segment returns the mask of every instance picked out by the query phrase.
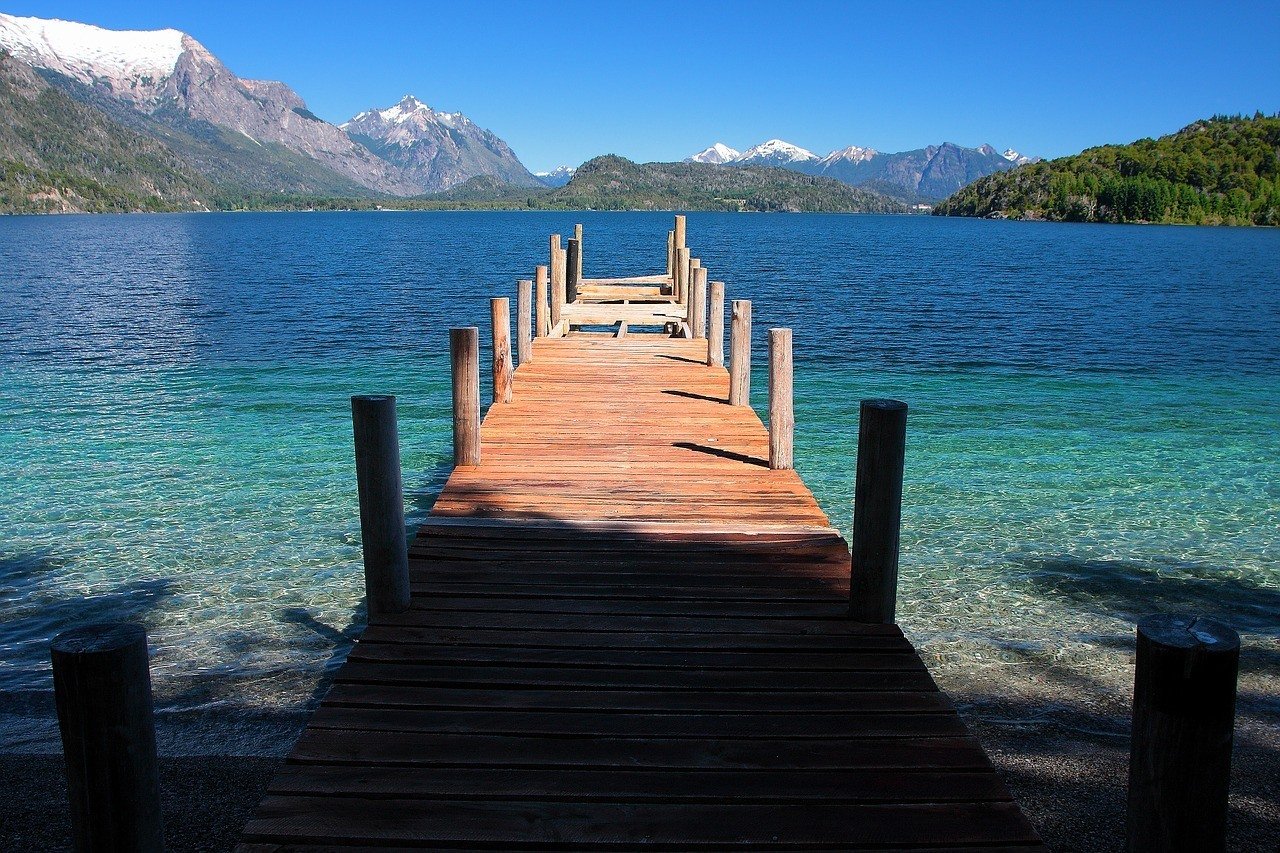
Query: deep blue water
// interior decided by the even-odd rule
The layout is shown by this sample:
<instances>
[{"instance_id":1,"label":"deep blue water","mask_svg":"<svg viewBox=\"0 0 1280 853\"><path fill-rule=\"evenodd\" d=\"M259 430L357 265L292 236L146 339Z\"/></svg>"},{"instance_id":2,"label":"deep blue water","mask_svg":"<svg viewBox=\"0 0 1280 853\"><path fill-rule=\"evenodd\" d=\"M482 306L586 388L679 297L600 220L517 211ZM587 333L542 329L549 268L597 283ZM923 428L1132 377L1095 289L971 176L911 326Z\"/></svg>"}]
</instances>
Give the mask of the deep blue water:
<instances>
[{"instance_id":1,"label":"deep blue water","mask_svg":"<svg viewBox=\"0 0 1280 853\"><path fill-rule=\"evenodd\" d=\"M638 213L303 213L0 218L0 447L5 473L0 499L0 693L48 689L47 642L53 633L86 618L137 618L151 630L157 693L166 706L294 707L307 699L322 668L337 662L360 624L361 575L347 396L353 393L397 393L412 518L425 513L450 456L447 328L485 323L491 295L510 294L545 256L547 234L584 223L587 276L660 272L670 215ZM989 672L1031 661L1095 662L1125 642L1134 615L1163 607L1215 612L1274 649L1280 629L1280 231L973 221L919 217L691 214L688 242L732 298L753 299L757 354L771 325L795 329L798 467L836 525L848 530L858 398L895 395L910 403L900 620L941 674Z\"/></svg>"}]
</instances>

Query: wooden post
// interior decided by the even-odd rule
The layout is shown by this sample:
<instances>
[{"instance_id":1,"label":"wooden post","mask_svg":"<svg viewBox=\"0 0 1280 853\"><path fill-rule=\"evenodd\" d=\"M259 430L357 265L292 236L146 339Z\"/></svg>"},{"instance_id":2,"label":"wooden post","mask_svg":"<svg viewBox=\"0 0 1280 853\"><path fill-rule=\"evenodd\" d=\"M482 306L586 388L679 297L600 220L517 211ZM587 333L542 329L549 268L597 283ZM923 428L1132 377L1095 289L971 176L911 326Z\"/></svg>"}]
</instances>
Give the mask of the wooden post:
<instances>
[{"instance_id":1,"label":"wooden post","mask_svg":"<svg viewBox=\"0 0 1280 853\"><path fill-rule=\"evenodd\" d=\"M564 267L560 259L562 252L558 244L558 235L553 235L555 239L551 254L550 281L550 321L552 328L561 322L562 309L565 301L564 276Z\"/></svg>"},{"instance_id":2,"label":"wooden post","mask_svg":"<svg viewBox=\"0 0 1280 853\"><path fill-rule=\"evenodd\" d=\"M711 281L710 286L710 297L707 366L718 367L723 366L724 358L723 348L724 328L724 313L725 283L720 281Z\"/></svg>"},{"instance_id":3,"label":"wooden post","mask_svg":"<svg viewBox=\"0 0 1280 853\"><path fill-rule=\"evenodd\" d=\"M750 406L751 302L748 300L733 300L730 351L730 376L729 405Z\"/></svg>"},{"instance_id":4,"label":"wooden post","mask_svg":"<svg viewBox=\"0 0 1280 853\"><path fill-rule=\"evenodd\" d=\"M583 277L583 228L582 224L575 224L574 237L578 244L578 254L577 254L575 274L577 282L580 283Z\"/></svg>"},{"instance_id":5,"label":"wooden post","mask_svg":"<svg viewBox=\"0 0 1280 853\"><path fill-rule=\"evenodd\" d=\"M792 330L788 328L774 328L769 330L770 369L769 374L769 409L770 469L793 469L794 414L793 398Z\"/></svg>"},{"instance_id":6,"label":"wooden post","mask_svg":"<svg viewBox=\"0 0 1280 853\"><path fill-rule=\"evenodd\" d=\"M857 455L851 567L851 618L859 622L888 624L895 621L906 419L908 407L901 401L882 399L861 400Z\"/></svg>"},{"instance_id":7,"label":"wooden post","mask_svg":"<svg viewBox=\"0 0 1280 853\"><path fill-rule=\"evenodd\" d=\"M450 342L452 377L454 455L454 466L480 465L481 438L480 431L479 374L478 331L475 326L450 329Z\"/></svg>"},{"instance_id":8,"label":"wooden post","mask_svg":"<svg viewBox=\"0 0 1280 853\"><path fill-rule=\"evenodd\" d=\"M557 254L561 246L561 235L557 233L550 235L549 244L549 265L551 269L551 274L554 278Z\"/></svg>"},{"instance_id":9,"label":"wooden post","mask_svg":"<svg viewBox=\"0 0 1280 853\"><path fill-rule=\"evenodd\" d=\"M669 230L667 236L666 273L669 277L673 275L675 246L674 245L674 231Z\"/></svg>"},{"instance_id":10,"label":"wooden post","mask_svg":"<svg viewBox=\"0 0 1280 853\"><path fill-rule=\"evenodd\" d=\"M491 298L491 314L493 333L492 344L493 368L492 394L494 403L510 403L512 399L512 380L513 372L509 308L509 297Z\"/></svg>"},{"instance_id":11,"label":"wooden post","mask_svg":"<svg viewBox=\"0 0 1280 853\"><path fill-rule=\"evenodd\" d=\"M673 228L674 232L674 245L677 250L687 247L686 238L686 219L685 215L675 215Z\"/></svg>"},{"instance_id":12,"label":"wooden post","mask_svg":"<svg viewBox=\"0 0 1280 853\"><path fill-rule=\"evenodd\" d=\"M1128 800L1127 849L1131 853L1211 853L1225 850L1229 781L1240 645L1238 633L1220 622L1191 616L1157 615L1144 618L1138 623Z\"/></svg>"},{"instance_id":13,"label":"wooden post","mask_svg":"<svg viewBox=\"0 0 1280 853\"><path fill-rule=\"evenodd\" d=\"M683 297L683 301L687 304L692 301L693 291L695 283L696 271L701 268L700 259L696 258L690 258L689 263L689 272L685 279Z\"/></svg>"},{"instance_id":14,"label":"wooden post","mask_svg":"<svg viewBox=\"0 0 1280 853\"><path fill-rule=\"evenodd\" d=\"M368 615L371 622L386 614L399 613L408 609L410 597L402 479L395 397L390 395L359 395L351 398L355 455Z\"/></svg>"},{"instance_id":15,"label":"wooden post","mask_svg":"<svg viewBox=\"0 0 1280 853\"><path fill-rule=\"evenodd\" d=\"M541 337L546 337L549 331L548 310L548 266L537 266L535 274L536 288L536 336Z\"/></svg>"},{"instance_id":16,"label":"wooden post","mask_svg":"<svg viewBox=\"0 0 1280 853\"><path fill-rule=\"evenodd\" d=\"M532 327L531 309L532 297L532 280L519 280L517 298L517 349L519 364L523 365L531 361Z\"/></svg>"},{"instance_id":17,"label":"wooden post","mask_svg":"<svg viewBox=\"0 0 1280 853\"><path fill-rule=\"evenodd\" d=\"M689 319L693 339L704 339L706 335L706 328L707 278L707 270L699 267L694 269L693 285L689 310Z\"/></svg>"},{"instance_id":18,"label":"wooden post","mask_svg":"<svg viewBox=\"0 0 1280 853\"><path fill-rule=\"evenodd\" d=\"M64 752L74 850L82 852L123 850L160 853L164 847L152 700L145 629L139 624L93 624L61 633L52 640L51 651L55 699Z\"/></svg>"},{"instance_id":19,"label":"wooden post","mask_svg":"<svg viewBox=\"0 0 1280 853\"><path fill-rule=\"evenodd\" d=\"M566 258L566 303L572 303L577 300L581 273L581 246L576 238L572 238L567 241Z\"/></svg>"},{"instance_id":20,"label":"wooden post","mask_svg":"<svg viewBox=\"0 0 1280 853\"><path fill-rule=\"evenodd\" d=\"M674 294L678 303L683 304L687 297L687 289L690 260L689 249L681 247L677 249L676 266L676 274Z\"/></svg>"}]
</instances>

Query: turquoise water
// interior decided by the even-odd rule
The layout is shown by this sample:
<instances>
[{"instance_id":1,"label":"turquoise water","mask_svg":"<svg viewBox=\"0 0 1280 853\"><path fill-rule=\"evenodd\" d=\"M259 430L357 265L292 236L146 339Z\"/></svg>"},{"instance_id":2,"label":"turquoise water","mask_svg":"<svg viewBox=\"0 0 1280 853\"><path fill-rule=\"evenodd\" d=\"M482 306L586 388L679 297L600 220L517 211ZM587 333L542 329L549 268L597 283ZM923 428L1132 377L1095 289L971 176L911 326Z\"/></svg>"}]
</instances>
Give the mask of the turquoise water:
<instances>
[{"instance_id":1,"label":"turquoise water","mask_svg":"<svg viewBox=\"0 0 1280 853\"><path fill-rule=\"evenodd\" d=\"M424 515L449 468L447 327L485 322L489 296L509 292L545 253L546 234L584 222L587 275L658 271L670 217L660 214L338 213L0 218L0 447L5 473L0 499L0 695L11 698L48 691L47 642L55 632L87 619L141 619L151 632L157 697L163 708L295 708L308 702L324 669L338 664L361 624L361 570L347 397L354 393L397 393L411 521ZM834 523L848 532L858 398L891 395L910 402L900 620L943 679L994 678L1025 664L1106 671L1122 681L1133 617L1157 609L1192 609L1227 617L1254 645L1280 652L1280 231L1068 225L904 217L693 214L689 243L733 297L754 300L757 363L763 361L765 329L780 324L795 329L797 466ZM758 371L753 388L762 405L766 378Z\"/></svg>"}]
</instances>

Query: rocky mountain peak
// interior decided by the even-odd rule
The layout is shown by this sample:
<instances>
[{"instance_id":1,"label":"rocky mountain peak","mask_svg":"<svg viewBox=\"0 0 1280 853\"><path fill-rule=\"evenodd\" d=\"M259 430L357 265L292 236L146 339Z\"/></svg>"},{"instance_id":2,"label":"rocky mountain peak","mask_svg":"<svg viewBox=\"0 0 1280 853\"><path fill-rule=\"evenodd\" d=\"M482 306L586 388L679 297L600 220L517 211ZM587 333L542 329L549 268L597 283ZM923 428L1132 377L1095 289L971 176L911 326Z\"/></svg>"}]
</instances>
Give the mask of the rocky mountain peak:
<instances>
[{"instance_id":1,"label":"rocky mountain peak","mask_svg":"<svg viewBox=\"0 0 1280 853\"><path fill-rule=\"evenodd\" d=\"M716 142L709 147L685 159L685 162L697 162L715 164L725 164L737 159L741 156L741 152L720 142Z\"/></svg>"}]
</instances>

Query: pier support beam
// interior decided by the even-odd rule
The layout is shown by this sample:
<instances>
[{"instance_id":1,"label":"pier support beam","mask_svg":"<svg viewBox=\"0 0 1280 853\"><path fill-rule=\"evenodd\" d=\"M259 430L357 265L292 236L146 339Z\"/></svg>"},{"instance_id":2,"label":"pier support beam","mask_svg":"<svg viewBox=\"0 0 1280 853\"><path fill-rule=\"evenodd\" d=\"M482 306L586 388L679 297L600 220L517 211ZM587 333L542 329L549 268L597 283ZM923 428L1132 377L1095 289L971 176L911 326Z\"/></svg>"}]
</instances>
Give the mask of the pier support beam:
<instances>
[{"instance_id":1,"label":"pier support beam","mask_svg":"<svg viewBox=\"0 0 1280 853\"><path fill-rule=\"evenodd\" d=\"M1230 769L1240 645L1238 633L1220 622L1192 616L1154 615L1138 622L1128 801L1127 842L1128 853L1211 853L1225 850Z\"/></svg>"},{"instance_id":2,"label":"pier support beam","mask_svg":"<svg viewBox=\"0 0 1280 853\"><path fill-rule=\"evenodd\" d=\"M491 298L492 344L493 365L492 370L492 394L494 403L510 403L513 397L512 388L513 368L511 348L509 297Z\"/></svg>"},{"instance_id":3,"label":"pier support beam","mask_svg":"<svg viewBox=\"0 0 1280 853\"><path fill-rule=\"evenodd\" d=\"M751 302L748 300L733 300L730 348L730 370L729 405L750 406Z\"/></svg>"},{"instance_id":4,"label":"pier support beam","mask_svg":"<svg viewBox=\"0 0 1280 853\"><path fill-rule=\"evenodd\" d=\"M566 260L566 293L565 302L571 304L578 299L578 292L581 280L581 245L575 237L568 240L565 252Z\"/></svg>"},{"instance_id":5,"label":"pier support beam","mask_svg":"<svg viewBox=\"0 0 1280 853\"><path fill-rule=\"evenodd\" d=\"M674 247L677 250L687 247L686 234L686 215L674 215L673 224Z\"/></svg>"},{"instance_id":6,"label":"pier support beam","mask_svg":"<svg viewBox=\"0 0 1280 853\"><path fill-rule=\"evenodd\" d=\"M583 224L576 224L574 228L574 238L577 242L578 246L578 253L576 259L574 274L576 277L576 281L580 284L583 278L583 266L584 258L583 251L584 247L583 240Z\"/></svg>"},{"instance_id":7,"label":"pier support beam","mask_svg":"<svg viewBox=\"0 0 1280 853\"><path fill-rule=\"evenodd\" d=\"M390 395L360 395L351 398L355 452L366 591L369 620L373 622L382 615L402 612L408 608L410 595L408 573L404 502L395 397Z\"/></svg>"},{"instance_id":8,"label":"pier support beam","mask_svg":"<svg viewBox=\"0 0 1280 853\"><path fill-rule=\"evenodd\" d=\"M769 465L771 469L793 469L794 416L793 396L792 330L788 328L774 328L769 330L770 369L769 374L769 432L770 452Z\"/></svg>"},{"instance_id":9,"label":"pier support beam","mask_svg":"<svg viewBox=\"0 0 1280 853\"><path fill-rule=\"evenodd\" d=\"M720 281L712 281L709 286L710 292L710 298L708 332L708 354L707 365L713 367L722 367L724 360L724 316L725 284Z\"/></svg>"},{"instance_id":10,"label":"pier support beam","mask_svg":"<svg viewBox=\"0 0 1280 853\"><path fill-rule=\"evenodd\" d=\"M560 324L562 307L565 303L565 287L564 264L562 260L563 251L560 246L560 234L552 234L550 240L550 324L552 328Z\"/></svg>"},{"instance_id":11,"label":"pier support beam","mask_svg":"<svg viewBox=\"0 0 1280 853\"><path fill-rule=\"evenodd\" d=\"M549 331L548 312L548 268L544 266L537 266L535 271L536 293L536 337L546 337Z\"/></svg>"},{"instance_id":12,"label":"pier support beam","mask_svg":"<svg viewBox=\"0 0 1280 853\"><path fill-rule=\"evenodd\" d=\"M666 272L667 276L673 276L675 244L674 243L674 231L667 231Z\"/></svg>"},{"instance_id":13,"label":"pier support beam","mask_svg":"<svg viewBox=\"0 0 1280 853\"><path fill-rule=\"evenodd\" d=\"M452 376L454 457L454 466L472 466L480 464L481 448L480 424L478 330L475 326L450 329L450 345Z\"/></svg>"},{"instance_id":14,"label":"pier support beam","mask_svg":"<svg viewBox=\"0 0 1280 853\"><path fill-rule=\"evenodd\" d=\"M907 404L897 400L870 399L861 401L852 540L850 617L859 622L888 624L895 621Z\"/></svg>"},{"instance_id":15,"label":"pier support beam","mask_svg":"<svg viewBox=\"0 0 1280 853\"><path fill-rule=\"evenodd\" d=\"M532 360L531 350L532 340L532 319L531 315L532 301L532 280L519 280L517 296L517 352L519 365L524 365Z\"/></svg>"},{"instance_id":16,"label":"pier support beam","mask_svg":"<svg viewBox=\"0 0 1280 853\"><path fill-rule=\"evenodd\" d=\"M70 805L73 846L77 852L126 850L144 853L162 853L164 844L147 643L144 627L137 624L94 624L63 632L53 639L51 649L55 700L63 745Z\"/></svg>"},{"instance_id":17,"label":"pier support beam","mask_svg":"<svg viewBox=\"0 0 1280 853\"><path fill-rule=\"evenodd\" d=\"M688 279L690 264L690 257L688 248L677 248L675 281L673 290L677 303L684 304L687 300Z\"/></svg>"}]
</instances>

